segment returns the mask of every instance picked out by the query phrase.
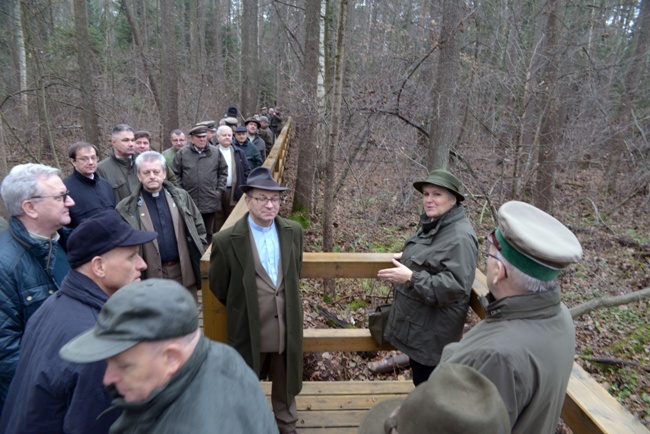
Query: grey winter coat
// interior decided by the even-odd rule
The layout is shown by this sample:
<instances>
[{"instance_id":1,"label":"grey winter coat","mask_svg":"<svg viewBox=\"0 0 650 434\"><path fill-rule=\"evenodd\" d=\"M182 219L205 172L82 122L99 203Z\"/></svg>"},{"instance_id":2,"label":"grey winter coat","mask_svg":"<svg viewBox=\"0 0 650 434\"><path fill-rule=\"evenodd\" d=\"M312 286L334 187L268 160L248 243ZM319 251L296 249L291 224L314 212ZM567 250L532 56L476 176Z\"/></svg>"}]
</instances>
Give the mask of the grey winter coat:
<instances>
[{"instance_id":1,"label":"grey winter coat","mask_svg":"<svg viewBox=\"0 0 650 434\"><path fill-rule=\"evenodd\" d=\"M179 150L174 158L172 166L179 186L188 192L202 214L213 213L222 209L221 196L226 190L228 167L226 162L218 148L208 144L200 154L193 145L187 145Z\"/></svg>"}]
</instances>

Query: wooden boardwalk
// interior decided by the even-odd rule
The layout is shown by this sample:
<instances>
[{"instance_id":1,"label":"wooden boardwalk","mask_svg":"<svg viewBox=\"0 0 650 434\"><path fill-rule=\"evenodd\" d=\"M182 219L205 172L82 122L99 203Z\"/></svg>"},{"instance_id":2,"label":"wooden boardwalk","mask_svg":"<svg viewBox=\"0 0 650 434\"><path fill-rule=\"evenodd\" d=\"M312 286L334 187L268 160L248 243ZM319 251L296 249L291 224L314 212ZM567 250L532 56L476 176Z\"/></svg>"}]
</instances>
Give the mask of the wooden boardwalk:
<instances>
[{"instance_id":1,"label":"wooden boardwalk","mask_svg":"<svg viewBox=\"0 0 650 434\"><path fill-rule=\"evenodd\" d=\"M335 382L304 382L302 392L296 399L299 417L297 425L298 434L336 433L345 434L356 434L360 423L368 410L381 401L394 398L404 398L414 387L412 381L339 381ZM270 402L271 383L262 381L262 386Z\"/></svg>"},{"instance_id":2,"label":"wooden boardwalk","mask_svg":"<svg viewBox=\"0 0 650 434\"><path fill-rule=\"evenodd\" d=\"M367 410L382 400L405 396L414 388L411 381L339 381L335 382L304 382L302 392L297 398L299 421L297 426L299 434L322 433L355 433ZM562 412L562 418L575 434L650 434L648 430L598 383L575 362L567 391ZM304 252L301 278L375 278L378 269L392 266L392 253L310 253ZM367 329L304 329L303 347L304 353L330 351L375 351L394 349L390 346L378 347ZM200 301L202 305L202 326L207 337L222 342L226 340L225 309L208 289L207 275L210 251L202 259L203 293ZM281 179L288 145L288 131L291 125L289 120L263 166L272 169L275 179ZM479 299L487 294L485 276L477 270L470 303L472 309L481 319L486 315ZM243 216L246 210L245 204L241 200L226 223L226 227ZM262 382L265 393L270 396L270 383Z\"/></svg>"}]
</instances>

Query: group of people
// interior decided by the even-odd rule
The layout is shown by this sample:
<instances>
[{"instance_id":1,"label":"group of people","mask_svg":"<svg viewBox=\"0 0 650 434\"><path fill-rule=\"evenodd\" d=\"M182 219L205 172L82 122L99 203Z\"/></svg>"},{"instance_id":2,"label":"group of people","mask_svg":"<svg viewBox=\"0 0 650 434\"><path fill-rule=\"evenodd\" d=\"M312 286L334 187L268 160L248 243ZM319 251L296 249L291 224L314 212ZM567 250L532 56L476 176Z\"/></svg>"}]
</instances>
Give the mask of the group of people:
<instances>
[{"instance_id":1,"label":"group of people","mask_svg":"<svg viewBox=\"0 0 650 434\"><path fill-rule=\"evenodd\" d=\"M215 426L226 432L295 433L298 417L295 397L301 392L303 310L299 291L303 249L302 226L278 215L285 188L276 182L267 168L254 166L262 154L250 135L263 125L253 116L238 127L240 114L232 107L223 119L224 126L209 120L189 129L189 145L182 130L171 131L171 148L163 154L150 150L151 135L135 133L128 125L117 125L110 136L114 153L99 163L95 145L79 142L69 148L73 174L62 180L57 170L37 163L15 166L2 182L1 193L10 218L0 240L0 433L87 433L212 432ZM462 337L480 246L464 208L459 179L445 170L436 170L412 185L422 194L423 211L418 229L394 258L392 267L378 271L378 278L393 284L394 300L384 337L409 357L416 390L403 401L383 402L369 412L359 432L426 432L440 426L454 427L452 432L551 433L557 424L573 361L575 341L571 317L561 301L557 277L561 270L580 259L582 252L578 239L556 219L529 204L513 201L500 206L498 227L486 237L487 319ZM227 309L227 346L206 340L198 329L199 260L211 242L209 288ZM235 204L243 196L249 213L227 229L219 230ZM258 382L262 377L273 379L270 409Z\"/></svg>"},{"instance_id":2,"label":"group of people","mask_svg":"<svg viewBox=\"0 0 650 434\"><path fill-rule=\"evenodd\" d=\"M264 166L250 169L245 152L233 143L233 130L225 124L216 129L217 146L207 144L208 125L197 125L189 131L190 143L176 148L170 164L163 154L150 150L151 135L135 133L127 124L116 125L111 136L113 153L99 163L95 145L79 142L68 150L74 173L62 180L57 169L40 164L17 165L2 181L1 194L11 219L0 236L0 433L183 432L195 425L191 432L210 432L217 423L228 432L294 432L297 419L295 396L300 391L302 362L302 314L298 286L302 255L302 230L299 224L277 217L284 189ZM244 194L250 211L232 229L221 231L212 256L211 284L233 318L241 319L228 332L230 347L208 341L198 331L197 289L200 283L199 260L208 244L207 235L217 217L225 221L228 210ZM81 343L82 357L78 351L66 352L66 343L96 322L105 340L103 347ZM259 378L273 378L272 412L259 385ZM184 142L184 133L176 129L169 134L173 144ZM245 138L257 153L255 163L263 163L254 142Z\"/></svg>"}]
</instances>

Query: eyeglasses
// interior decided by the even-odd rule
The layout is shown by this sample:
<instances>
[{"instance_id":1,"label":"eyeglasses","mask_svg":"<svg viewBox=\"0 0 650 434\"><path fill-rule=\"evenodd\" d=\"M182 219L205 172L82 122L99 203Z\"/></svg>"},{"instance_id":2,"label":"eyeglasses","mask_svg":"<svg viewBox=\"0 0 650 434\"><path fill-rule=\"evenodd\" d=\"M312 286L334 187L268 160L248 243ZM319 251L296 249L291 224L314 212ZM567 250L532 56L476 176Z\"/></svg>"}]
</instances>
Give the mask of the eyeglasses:
<instances>
[{"instance_id":1,"label":"eyeglasses","mask_svg":"<svg viewBox=\"0 0 650 434\"><path fill-rule=\"evenodd\" d=\"M255 200L258 204L262 205L266 205L269 201L272 202L273 205L277 205L281 202L282 198L280 197L274 197L270 198L264 197L257 197L251 196L251 198Z\"/></svg>"},{"instance_id":2,"label":"eyeglasses","mask_svg":"<svg viewBox=\"0 0 650 434\"><path fill-rule=\"evenodd\" d=\"M498 250L496 251L501 251L501 246L496 236L496 229L494 229L487 235L487 241L493 245ZM496 260L502 263L504 267L505 278L508 278L507 270L502 260L496 256L492 254L486 249L482 251L486 258L487 262L487 257L491 257Z\"/></svg>"},{"instance_id":3,"label":"eyeglasses","mask_svg":"<svg viewBox=\"0 0 650 434\"><path fill-rule=\"evenodd\" d=\"M69 196L70 192L66 190L66 192L55 195L49 195L33 196L28 200L37 199L54 198L55 200L65 202L66 200Z\"/></svg>"},{"instance_id":4,"label":"eyeglasses","mask_svg":"<svg viewBox=\"0 0 650 434\"><path fill-rule=\"evenodd\" d=\"M75 161L78 161L84 163L92 162L96 162L98 160L97 156L92 156L88 157L81 157L75 158Z\"/></svg>"}]
</instances>

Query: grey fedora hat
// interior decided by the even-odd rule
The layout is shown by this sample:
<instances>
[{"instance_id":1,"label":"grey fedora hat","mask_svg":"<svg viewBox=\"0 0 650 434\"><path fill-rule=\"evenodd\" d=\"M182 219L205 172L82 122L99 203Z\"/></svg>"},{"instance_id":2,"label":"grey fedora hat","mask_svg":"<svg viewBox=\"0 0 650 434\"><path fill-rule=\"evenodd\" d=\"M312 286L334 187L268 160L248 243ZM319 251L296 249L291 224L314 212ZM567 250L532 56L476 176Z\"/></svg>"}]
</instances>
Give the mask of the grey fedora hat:
<instances>
[{"instance_id":1,"label":"grey fedora hat","mask_svg":"<svg viewBox=\"0 0 650 434\"><path fill-rule=\"evenodd\" d=\"M246 192L254 188L273 191L284 191L288 189L279 185L273 178L271 172L268 168L261 167L257 167L250 172L246 184L241 186L241 191Z\"/></svg>"}]
</instances>

